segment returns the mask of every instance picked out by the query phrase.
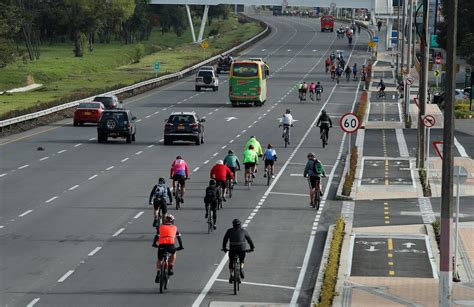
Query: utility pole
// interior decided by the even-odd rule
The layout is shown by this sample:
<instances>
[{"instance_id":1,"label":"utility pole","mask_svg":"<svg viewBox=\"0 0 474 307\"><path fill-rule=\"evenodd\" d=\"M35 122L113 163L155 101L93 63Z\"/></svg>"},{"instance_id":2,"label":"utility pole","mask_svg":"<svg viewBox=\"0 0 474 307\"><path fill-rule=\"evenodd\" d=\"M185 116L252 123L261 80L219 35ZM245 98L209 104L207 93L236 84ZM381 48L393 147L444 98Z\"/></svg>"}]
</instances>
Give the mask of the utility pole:
<instances>
[{"instance_id":1,"label":"utility pole","mask_svg":"<svg viewBox=\"0 0 474 307\"><path fill-rule=\"evenodd\" d=\"M400 76L399 69L400 69L399 64L399 55L400 47L399 49L400 41L401 41L400 38L400 0L399 0L397 4L397 44L396 63L396 78L398 82L399 80L399 74Z\"/></svg>"},{"instance_id":2,"label":"utility pole","mask_svg":"<svg viewBox=\"0 0 474 307\"><path fill-rule=\"evenodd\" d=\"M408 32L407 40L408 44L407 53L407 75L411 75L411 61L412 63L411 54L411 49L412 43L411 38L412 34L413 14L413 0L408 0L410 8L409 13L408 23L408 27L407 34ZM406 84L404 87L404 93L405 91L404 97L405 105L404 109L405 121L406 124L408 121L409 114L410 98L410 85Z\"/></svg>"},{"instance_id":3,"label":"utility pole","mask_svg":"<svg viewBox=\"0 0 474 307\"><path fill-rule=\"evenodd\" d=\"M403 74L404 65L405 55L405 37L406 31L405 33L406 19L407 11L406 0L402 0L403 2L403 14L401 32L401 41L402 45L401 56L401 64L400 66Z\"/></svg>"},{"instance_id":4,"label":"utility pole","mask_svg":"<svg viewBox=\"0 0 474 307\"><path fill-rule=\"evenodd\" d=\"M415 26L412 33L412 60L411 66L413 69L414 65L416 56L416 18L416 13L415 13L418 0L414 0L412 4L413 6L412 14L413 16L413 23Z\"/></svg>"},{"instance_id":5,"label":"utility pole","mask_svg":"<svg viewBox=\"0 0 474 307\"><path fill-rule=\"evenodd\" d=\"M418 133L417 136L417 167L421 169L425 169L425 151L426 147L425 141L426 129L423 124L422 120L426 112L426 106L428 98L427 96L428 82L429 40L429 12L429 0L423 0L423 28L421 38L421 63L419 95ZM429 174L425 175L429 177Z\"/></svg>"},{"instance_id":6,"label":"utility pole","mask_svg":"<svg viewBox=\"0 0 474 307\"><path fill-rule=\"evenodd\" d=\"M442 177L441 202L441 222L440 255L439 306L451 306L452 300L452 248L453 206L453 151L455 122L454 119L454 95L456 86L455 79L455 68L457 36L457 22L458 0L446 1L447 37L446 62L446 91L444 113L443 146Z\"/></svg>"}]
</instances>

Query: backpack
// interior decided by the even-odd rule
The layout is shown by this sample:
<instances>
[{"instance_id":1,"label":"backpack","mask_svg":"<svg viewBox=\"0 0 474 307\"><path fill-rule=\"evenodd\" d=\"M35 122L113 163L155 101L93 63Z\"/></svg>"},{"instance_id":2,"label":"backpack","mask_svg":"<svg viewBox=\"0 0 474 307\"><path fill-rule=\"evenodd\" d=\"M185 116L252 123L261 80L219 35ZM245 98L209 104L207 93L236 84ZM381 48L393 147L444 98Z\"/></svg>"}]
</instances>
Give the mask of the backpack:
<instances>
[{"instance_id":1,"label":"backpack","mask_svg":"<svg viewBox=\"0 0 474 307\"><path fill-rule=\"evenodd\" d=\"M162 185L157 185L157 189L156 187L154 198L157 200L164 200L166 197L166 186Z\"/></svg>"},{"instance_id":2,"label":"backpack","mask_svg":"<svg viewBox=\"0 0 474 307\"><path fill-rule=\"evenodd\" d=\"M323 168L322 164L317 160L315 161L314 162L315 168L315 172L319 175L321 175L323 172L324 171Z\"/></svg>"},{"instance_id":3,"label":"backpack","mask_svg":"<svg viewBox=\"0 0 474 307\"><path fill-rule=\"evenodd\" d=\"M217 201L217 188L213 188L207 187L209 188L206 188L205 202L208 203L212 202Z\"/></svg>"}]
</instances>

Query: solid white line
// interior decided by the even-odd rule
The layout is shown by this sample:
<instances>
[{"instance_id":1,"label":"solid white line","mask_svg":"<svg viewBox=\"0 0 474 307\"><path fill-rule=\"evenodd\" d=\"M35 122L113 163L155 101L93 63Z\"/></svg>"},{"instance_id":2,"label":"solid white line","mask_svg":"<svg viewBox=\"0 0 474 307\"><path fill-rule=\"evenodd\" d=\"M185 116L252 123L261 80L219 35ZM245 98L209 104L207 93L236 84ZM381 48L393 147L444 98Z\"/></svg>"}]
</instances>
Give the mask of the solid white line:
<instances>
[{"instance_id":1,"label":"solid white line","mask_svg":"<svg viewBox=\"0 0 474 307\"><path fill-rule=\"evenodd\" d=\"M40 159L39 160L39 161L43 161L49 158L50 157L44 157Z\"/></svg>"},{"instance_id":2,"label":"solid white line","mask_svg":"<svg viewBox=\"0 0 474 307\"><path fill-rule=\"evenodd\" d=\"M138 213L134 216L134 219L138 219L144 212L145 211L142 211Z\"/></svg>"},{"instance_id":3,"label":"solid white line","mask_svg":"<svg viewBox=\"0 0 474 307\"><path fill-rule=\"evenodd\" d=\"M113 234L113 235L111 236L116 237L122 233L125 229L126 228L122 228L120 229Z\"/></svg>"},{"instance_id":4,"label":"solid white line","mask_svg":"<svg viewBox=\"0 0 474 307\"><path fill-rule=\"evenodd\" d=\"M76 185L71 187L67 190L71 191L77 188L78 187L80 186L78 185Z\"/></svg>"},{"instance_id":5,"label":"solid white line","mask_svg":"<svg viewBox=\"0 0 474 307\"><path fill-rule=\"evenodd\" d=\"M467 154L465 149L457 139L458 138L454 137L454 144L456 147L461 156L461 157L466 158L470 157L467 155L469 154Z\"/></svg>"},{"instance_id":6,"label":"solid white line","mask_svg":"<svg viewBox=\"0 0 474 307\"><path fill-rule=\"evenodd\" d=\"M19 217L22 217L32 212L34 210L28 210L19 215Z\"/></svg>"},{"instance_id":7,"label":"solid white line","mask_svg":"<svg viewBox=\"0 0 474 307\"><path fill-rule=\"evenodd\" d=\"M76 147L77 147L82 145L83 144L79 143L75 145L73 146Z\"/></svg>"},{"instance_id":8,"label":"solid white line","mask_svg":"<svg viewBox=\"0 0 474 307\"><path fill-rule=\"evenodd\" d=\"M405 138L404 136L403 129L396 129L396 137L399 149L400 156L403 157L409 157L409 154Z\"/></svg>"},{"instance_id":9,"label":"solid white line","mask_svg":"<svg viewBox=\"0 0 474 307\"><path fill-rule=\"evenodd\" d=\"M122 163L128 160L129 158L128 157L121 160Z\"/></svg>"},{"instance_id":10,"label":"solid white line","mask_svg":"<svg viewBox=\"0 0 474 307\"><path fill-rule=\"evenodd\" d=\"M45 203L49 203L58 198L58 196L55 196L51 198L46 201L45 202Z\"/></svg>"},{"instance_id":11,"label":"solid white line","mask_svg":"<svg viewBox=\"0 0 474 307\"><path fill-rule=\"evenodd\" d=\"M27 306L28 307L33 307L40 299L41 298L36 298L32 300Z\"/></svg>"},{"instance_id":12,"label":"solid white line","mask_svg":"<svg viewBox=\"0 0 474 307\"><path fill-rule=\"evenodd\" d=\"M26 164L28 165L24 165L18 168L18 169L22 169L27 167L30 165Z\"/></svg>"},{"instance_id":13,"label":"solid white line","mask_svg":"<svg viewBox=\"0 0 474 307\"><path fill-rule=\"evenodd\" d=\"M7 175L7 173L2 173L4 174L0 174L0 177L3 177Z\"/></svg>"},{"instance_id":14,"label":"solid white line","mask_svg":"<svg viewBox=\"0 0 474 307\"><path fill-rule=\"evenodd\" d=\"M103 248L99 246L97 247L91 251L88 255L89 256L93 256L99 251Z\"/></svg>"},{"instance_id":15,"label":"solid white line","mask_svg":"<svg viewBox=\"0 0 474 307\"><path fill-rule=\"evenodd\" d=\"M107 168L106 171L110 170L114 168L114 166L111 166Z\"/></svg>"},{"instance_id":16,"label":"solid white line","mask_svg":"<svg viewBox=\"0 0 474 307\"><path fill-rule=\"evenodd\" d=\"M99 176L96 174L88 178L88 180L91 180Z\"/></svg>"},{"instance_id":17,"label":"solid white line","mask_svg":"<svg viewBox=\"0 0 474 307\"><path fill-rule=\"evenodd\" d=\"M138 152L134 154L139 155L144 151L138 151L140 152Z\"/></svg>"},{"instance_id":18,"label":"solid white line","mask_svg":"<svg viewBox=\"0 0 474 307\"><path fill-rule=\"evenodd\" d=\"M57 153L60 154L65 152L68 150L63 149L65 150L58 151Z\"/></svg>"},{"instance_id":19,"label":"solid white line","mask_svg":"<svg viewBox=\"0 0 474 307\"><path fill-rule=\"evenodd\" d=\"M246 284L258 286L268 287L281 288L286 289L293 290L295 289L294 287L286 286L277 285L271 284L259 283L247 282L243 281L242 284ZM228 280L220 279L216 279L216 281L224 282L228 282Z\"/></svg>"},{"instance_id":20,"label":"solid white line","mask_svg":"<svg viewBox=\"0 0 474 307\"><path fill-rule=\"evenodd\" d=\"M270 194L286 195L295 196L302 196L307 197L310 195L306 194L291 193L277 192L272 192L274 191L270 192Z\"/></svg>"},{"instance_id":21,"label":"solid white line","mask_svg":"<svg viewBox=\"0 0 474 307\"><path fill-rule=\"evenodd\" d=\"M57 282L61 283L65 281L68 277L74 273L74 270L70 270L66 273L59 279L58 280Z\"/></svg>"}]
</instances>

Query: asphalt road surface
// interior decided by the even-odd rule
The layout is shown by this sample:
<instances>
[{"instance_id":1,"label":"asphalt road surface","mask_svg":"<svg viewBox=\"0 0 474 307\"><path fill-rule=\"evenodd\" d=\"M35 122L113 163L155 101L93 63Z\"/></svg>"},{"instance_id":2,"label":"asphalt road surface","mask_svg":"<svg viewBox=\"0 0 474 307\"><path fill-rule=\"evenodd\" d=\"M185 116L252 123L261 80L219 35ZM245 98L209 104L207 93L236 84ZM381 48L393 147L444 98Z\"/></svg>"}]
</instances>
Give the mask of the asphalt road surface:
<instances>
[{"instance_id":1,"label":"asphalt road surface","mask_svg":"<svg viewBox=\"0 0 474 307\"><path fill-rule=\"evenodd\" d=\"M0 208L0 301L2 306L151 306L205 306L214 301L237 301L309 304L328 225L333 223L337 211L328 200L321 216L308 205L307 184L302 175L307 152L315 152L326 167L331 189L325 196L331 199L340 174L339 158L345 151L342 131L337 127L339 116L353 109L358 83L353 81L336 86L324 72L324 60L331 50L343 49L348 63L362 65L367 55L368 34L363 32L355 38L351 49L346 40L337 40L334 33L320 33L317 19L261 17L274 29L269 36L241 54L242 58L263 57L270 67L269 96L265 106L233 108L228 103L227 74L221 74L219 91L194 92L193 76L126 100L125 104L137 118L137 143L127 144L121 140L98 145L95 126L73 127L71 119L1 139L0 152L1 159L0 172L1 203ZM191 171L184 205L181 210L170 209L182 234L185 249L178 254L174 275L165 294L160 294L154 282L156 251L151 245L154 233L151 210L147 203L149 191L160 176L167 177L171 162L180 153L188 163ZM218 214L218 230L208 235L204 217L203 196L211 166L231 149L241 155L245 143L252 134L263 144L273 143L278 154L277 176L269 188L262 177L262 167L250 192L238 184L231 199ZM238 296L232 295L232 286L225 282L228 277L225 255L220 251L222 236L235 217L245 222L257 249L247 257L245 281ZM164 121L172 111L195 111L206 120L204 145L180 144L165 147L162 142ZM295 85L299 80L323 82L324 92L320 103L298 103ZM318 128L312 127L323 104L333 118L335 128L330 131L329 146L322 150ZM298 120L291 132L291 146L284 148L277 122L286 109L291 107L294 118ZM39 145L46 150L37 151Z\"/></svg>"}]
</instances>

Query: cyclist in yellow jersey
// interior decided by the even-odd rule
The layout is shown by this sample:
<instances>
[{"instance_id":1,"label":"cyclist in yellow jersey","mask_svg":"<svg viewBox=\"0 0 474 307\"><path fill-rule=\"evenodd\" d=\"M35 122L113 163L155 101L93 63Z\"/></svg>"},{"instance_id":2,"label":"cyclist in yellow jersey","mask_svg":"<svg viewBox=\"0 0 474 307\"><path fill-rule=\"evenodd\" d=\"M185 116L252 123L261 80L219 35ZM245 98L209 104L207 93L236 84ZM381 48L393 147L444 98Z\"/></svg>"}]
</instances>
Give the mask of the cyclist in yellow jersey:
<instances>
[{"instance_id":1,"label":"cyclist in yellow jersey","mask_svg":"<svg viewBox=\"0 0 474 307\"><path fill-rule=\"evenodd\" d=\"M244 183L247 183L248 174L250 173L254 179L255 175L253 173L255 168L258 163L258 156L256 152L254 151L254 147L253 145L249 145L249 146L244 152L243 157L243 161L245 168L245 176L246 182Z\"/></svg>"}]
</instances>

